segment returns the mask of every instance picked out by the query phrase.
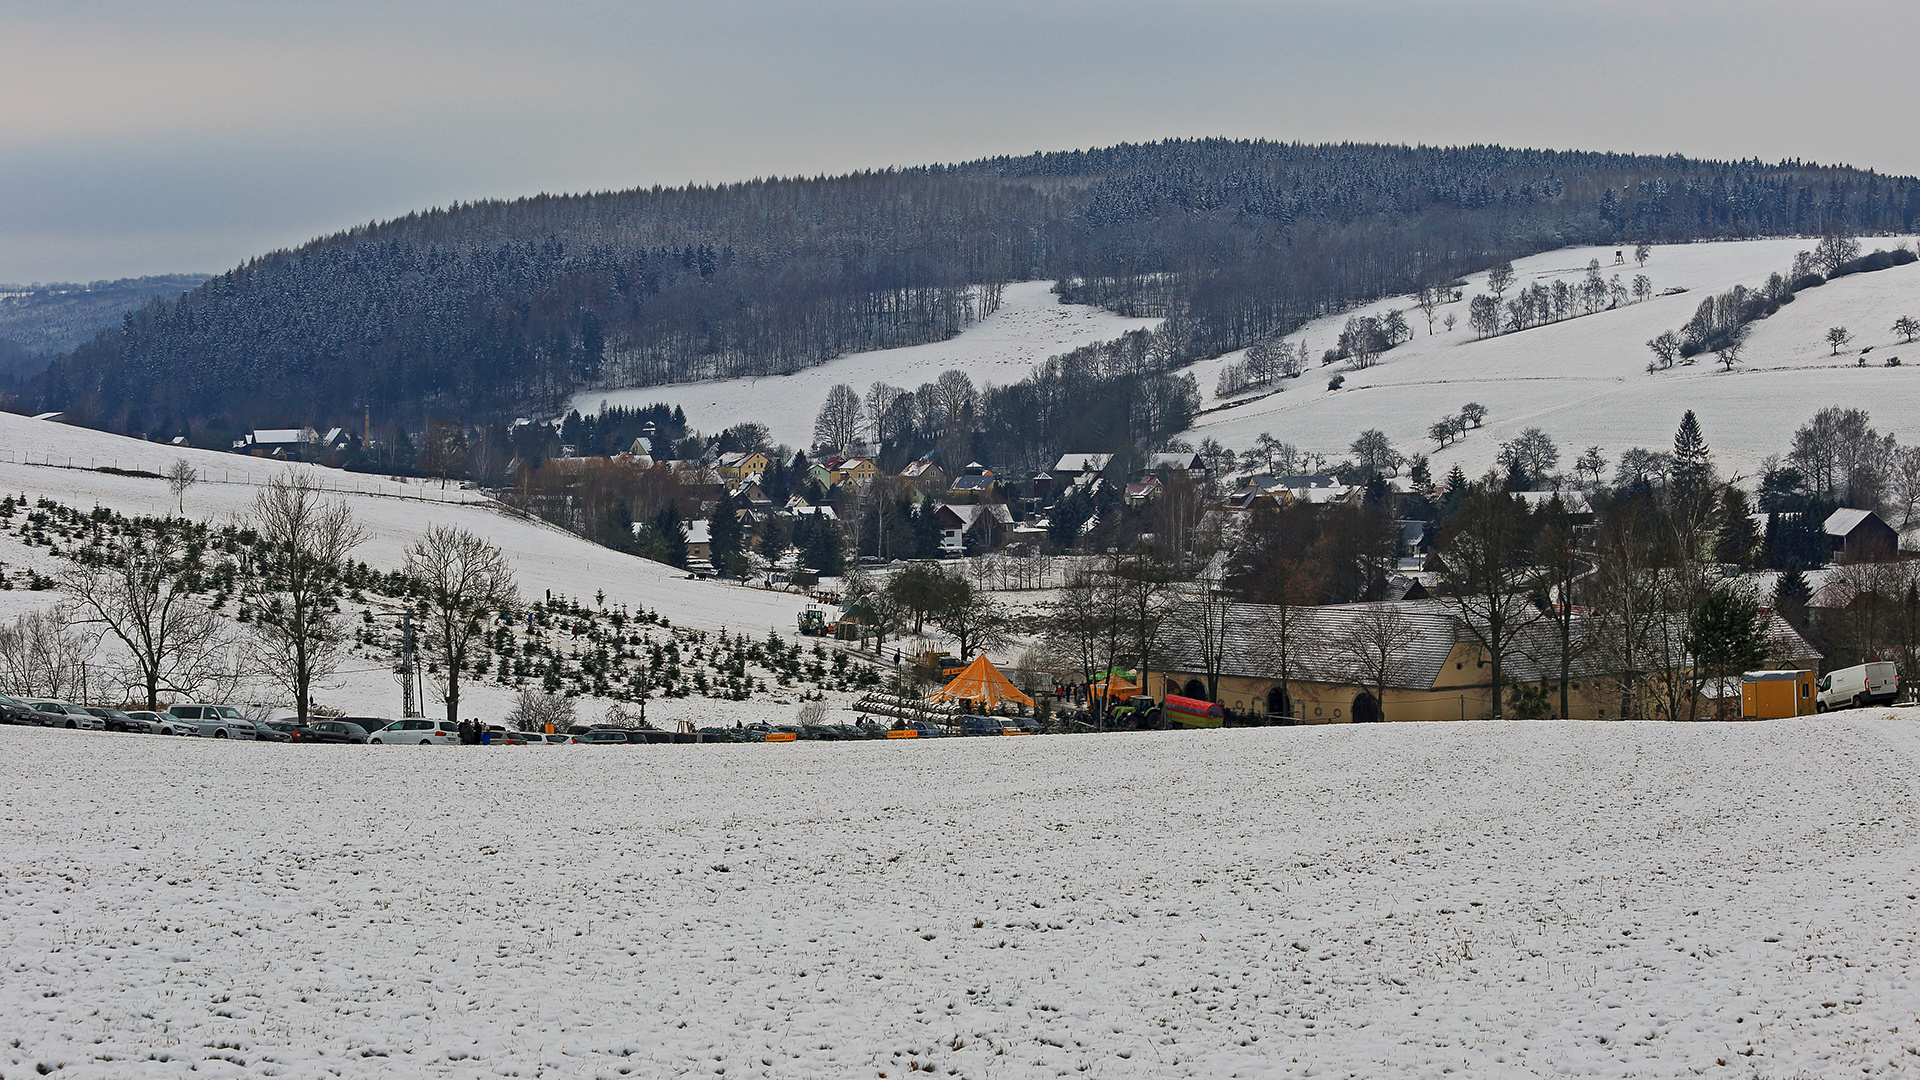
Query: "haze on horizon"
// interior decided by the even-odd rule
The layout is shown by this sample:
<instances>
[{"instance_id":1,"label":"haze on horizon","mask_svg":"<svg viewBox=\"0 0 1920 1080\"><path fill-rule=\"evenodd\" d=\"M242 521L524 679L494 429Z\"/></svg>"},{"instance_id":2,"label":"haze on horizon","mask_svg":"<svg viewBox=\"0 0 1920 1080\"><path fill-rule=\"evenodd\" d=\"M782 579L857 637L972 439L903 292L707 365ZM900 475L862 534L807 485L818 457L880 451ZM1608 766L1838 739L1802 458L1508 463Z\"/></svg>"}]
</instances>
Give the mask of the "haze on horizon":
<instances>
[{"instance_id":1,"label":"haze on horizon","mask_svg":"<svg viewBox=\"0 0 1920 1080\"><path fill-rule=\"evenodd\" d=\"M1513 0L1134 0L904 5L858 0L684 4L571 0L530 8L500 1L324 4L104 0L80 10L44 0L14 0L0 27L0 282L84 280L170 272L214 272L335 230L453 201L826 173L1189 136L1521 146L1810 161L1920 174L1920 139L1909 90L1920 7L1876 0L1815 6L1770 0L1583 4Z\"/></svg>"}]
</instances>

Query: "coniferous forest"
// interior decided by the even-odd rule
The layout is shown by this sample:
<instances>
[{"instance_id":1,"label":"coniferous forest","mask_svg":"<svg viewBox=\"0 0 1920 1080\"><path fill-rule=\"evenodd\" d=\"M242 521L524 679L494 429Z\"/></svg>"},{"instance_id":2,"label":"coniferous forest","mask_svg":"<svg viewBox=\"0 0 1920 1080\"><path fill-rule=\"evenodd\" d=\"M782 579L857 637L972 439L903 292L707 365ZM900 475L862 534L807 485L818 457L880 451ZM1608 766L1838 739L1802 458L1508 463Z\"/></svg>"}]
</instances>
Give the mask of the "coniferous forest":
<instances>
[{"instance_id":1,"label":"coniferous forest","mask_svg":"<svg viewBox=\"0 0 1920 1080\"><path fill-rule=\"evenodd\" d=\"M173 301L155 300L16 390L22 400L110 430L155 435L196 427L377 422L417 427L435 416L481 421L554 410L575 390L795 371L847 352L944 340L992 310L1000 283L1058 278L1063 298L1168 321L1138 362L1160 372L1252 343L1353 303L1442 282L1492 263L1570 244L1913 230L1920 215L1920 180L1836 167L1477 147L1440 148L1196 140L1015 157L841 176L460 204L352 229L248 262ZM1041 398L1051 373L1025 392Z\"/></svg>"}]
</instances>

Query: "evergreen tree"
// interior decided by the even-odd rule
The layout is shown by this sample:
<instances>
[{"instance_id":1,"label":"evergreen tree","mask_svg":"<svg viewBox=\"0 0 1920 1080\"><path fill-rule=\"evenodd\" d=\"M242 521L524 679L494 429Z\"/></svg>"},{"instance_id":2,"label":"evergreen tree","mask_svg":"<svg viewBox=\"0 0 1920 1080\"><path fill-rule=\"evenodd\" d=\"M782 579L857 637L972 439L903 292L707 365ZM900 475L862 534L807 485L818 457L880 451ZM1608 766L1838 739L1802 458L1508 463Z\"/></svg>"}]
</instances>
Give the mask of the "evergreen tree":
<instances>
[{"instance_id":1,"label":"evergreen tree","mask_svg":"<svg viewBox=\"0 0 1920 1080\"><path fill-rule=\"evenodd\" d=\"M1689 614L1686 641L1697 675L1723 681L1730 676L1757 667L1765 661L1765 620L1757 603L1743 592L1727 584L1707 590Z\"/></svg>"},{"instance_id":2,"label":"evergreen tree","mask_svg":"<svg viewBox=\"0 0 1920 1080\"><path fill-rule=\"evenodd\" d=\"M723 575L730 573L740 551L742 539L742 529L739 517L731 498L723 495L717 502L709 520L709 534L712 565Z\"/></svg>"},{"instance_id":3,"label":"evergreen tree","mask_svg":"<svg viewBox=\"0 0 1920 1080\"><path fill-rule=\"evenodd\" d=\"M1683 493L1692 494L1700 492L1711 475L1711 452L1702 435L1695 413L1689 409L1684 415L1674 440L1672 475L1675 486Z\"/></svg>"},{"instance_id":4,"label":"evergreen tree","mask_svg":"<svg viewBox=\"0 0 1920 1080\"><path fill-rule=\"evenodd\" d=\"M656 513L649 530L649 557L675 567L685 568L687 561L686 534L684 520L677 504L670 501Z\"/></svg>"},{"instance_id":5,"label":"evergreen tree","mask_svg":"<svg viewBox=\"0 0 1920 1080\"><path fill-rule=\"evenodd\" d=\"M1774 611L1797 630L1804 631L1807 627L1807 610L1811 595L1811 589L1797 561L1790 562L1777 583L1772 603Z\"/></svg>"}]
</instances>

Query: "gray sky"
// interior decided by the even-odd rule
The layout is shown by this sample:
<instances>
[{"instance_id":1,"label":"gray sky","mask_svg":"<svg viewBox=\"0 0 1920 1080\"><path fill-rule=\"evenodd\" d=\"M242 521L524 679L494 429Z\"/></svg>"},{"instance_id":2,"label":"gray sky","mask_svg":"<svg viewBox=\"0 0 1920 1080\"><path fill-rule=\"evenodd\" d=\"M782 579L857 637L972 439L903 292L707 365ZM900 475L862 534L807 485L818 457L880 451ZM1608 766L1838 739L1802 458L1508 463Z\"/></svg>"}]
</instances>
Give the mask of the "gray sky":
<instances>
[{"instance_id":1,"label":"gray sky","mask_svg":"<svg viewBox=\"0 0 1920 1080\"><path fill-rule=\"evenodd\" d=\"M1920 173L1915 86L1920 4L1901 2L1442 0L973 0L969 3L586 0L437 3L4 0L0 27L0 283L224 270L248 257L358 223L459 200L818 173L1187 136L1509 145L1837 162L1902 174Z\"/></svg>"}]
</instances>

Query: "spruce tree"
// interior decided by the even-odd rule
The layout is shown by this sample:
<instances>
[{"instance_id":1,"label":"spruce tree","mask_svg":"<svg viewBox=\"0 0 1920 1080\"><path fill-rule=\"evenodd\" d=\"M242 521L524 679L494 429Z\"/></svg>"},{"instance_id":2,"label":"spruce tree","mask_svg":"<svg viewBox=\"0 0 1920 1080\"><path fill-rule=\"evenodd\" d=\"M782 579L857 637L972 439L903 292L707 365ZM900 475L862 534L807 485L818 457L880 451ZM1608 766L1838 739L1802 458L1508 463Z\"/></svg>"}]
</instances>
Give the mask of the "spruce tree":
<instances>
[{"instance_id":1,"label":"spruce tree","mask_svg":"<svg viewBox=\"0 0 1920 1080\"><path fill-rule=\"evenodd\" d=\"M1797 630L1805 630L1807 623L1807 610L1811 595L1810 587L1797 561L1792 561L1777 583L1772 602L1773 610Z\"/></svg>"},{"instance_id":2,"label":"spruce tree","mask_svg":"<svg viewBox=\"0 0 1920 1080\"><path fill-rule=\"evenodd\" d=\"M740 550L742 531L738 515L731 498L724 496L718 500L709 520L709 534L712 565L723 575L729 573Z\"/></svg>"},{"instance_id":3,"label":"spruce tree","mask_svg":"<svg viewBox=\"0 0 1920 1080\"><path fill-rule=\"evenodd\" d=\"M1692 410L1687 410L1675 435L1672 473L1675 486L1684 492L1698 492L1711 473L1711 452L1702 435L1696 416Z\"/></svg>"}]
</instances>

